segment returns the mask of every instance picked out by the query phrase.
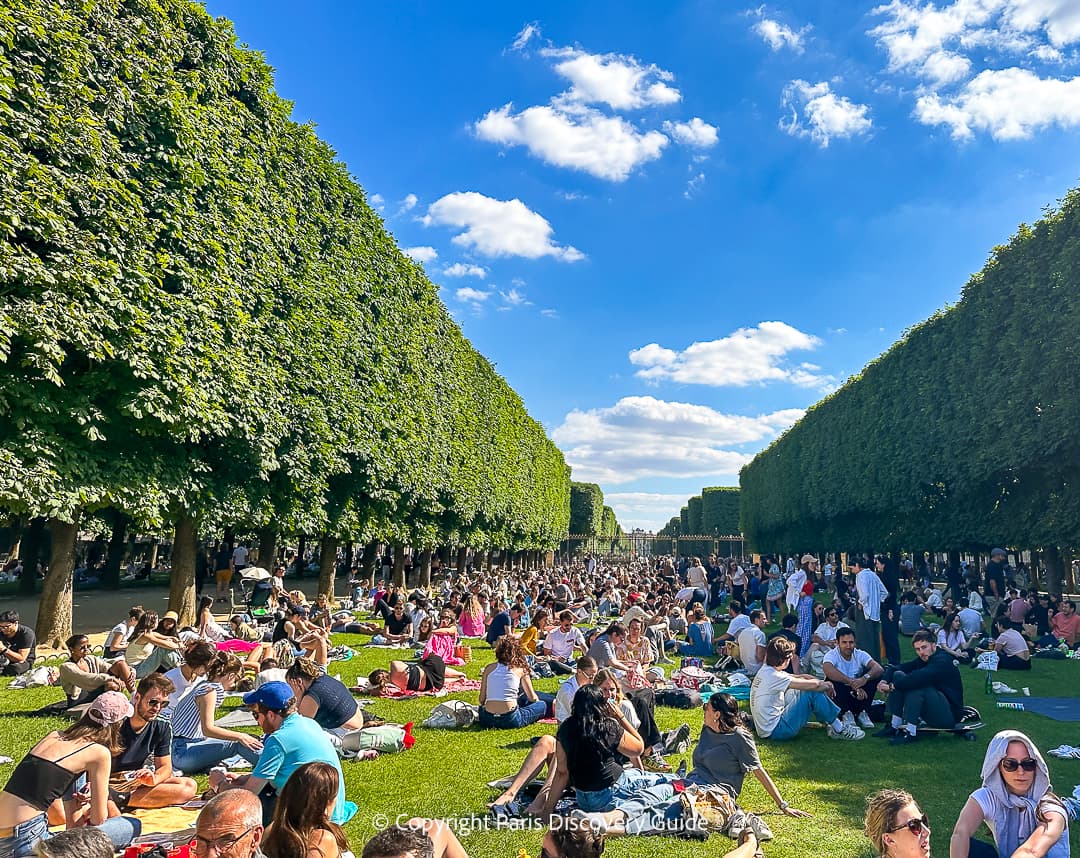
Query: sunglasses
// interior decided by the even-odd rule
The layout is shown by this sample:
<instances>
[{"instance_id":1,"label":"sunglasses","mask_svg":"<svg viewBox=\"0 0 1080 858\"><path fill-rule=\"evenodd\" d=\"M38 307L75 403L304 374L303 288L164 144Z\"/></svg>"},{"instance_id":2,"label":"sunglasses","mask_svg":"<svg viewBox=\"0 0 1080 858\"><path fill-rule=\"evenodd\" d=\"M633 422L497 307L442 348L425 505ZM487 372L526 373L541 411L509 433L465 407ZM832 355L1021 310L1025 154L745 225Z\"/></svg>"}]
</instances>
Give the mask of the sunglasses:
<instances>
[{"instance_id":1,"label":"sunglasses","mask_svg":"<svg viewBox=\"0 0 1080 858\"><path fill-rule=\"evenodd\" d=\"M921 834L924 829L929 833L930 827L928 816L924 813L921 817L914 817L899 825L887 830L889 834L895 832L903 828L907 828L911 833L917 836Z\"/></svg>"},{"instance_id":2,"label":"sunglasses","mask_svg":"<svg viewBox=\"0 0 1080 858\"><path fill-rule=\"evenodd\" d=\"M1000 763L1002 769L1008 772L1014 772L1021 768L1026 772L1034 772L1037 767L1037 761L1032 758L1027 758L1023 760L1018 760L1006 757Z\"/></svg>"}]
</instances>

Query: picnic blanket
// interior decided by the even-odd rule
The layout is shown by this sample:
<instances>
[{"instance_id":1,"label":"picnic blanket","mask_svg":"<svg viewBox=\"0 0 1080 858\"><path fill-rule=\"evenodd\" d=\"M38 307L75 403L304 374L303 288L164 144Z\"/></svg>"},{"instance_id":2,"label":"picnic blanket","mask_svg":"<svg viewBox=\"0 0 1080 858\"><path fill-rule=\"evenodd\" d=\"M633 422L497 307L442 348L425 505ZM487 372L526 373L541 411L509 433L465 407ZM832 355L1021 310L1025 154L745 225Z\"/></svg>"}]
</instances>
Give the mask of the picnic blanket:
<instances>
[{"instance_id":1,"label":"picnic blanket","mask_svg":"<svg viewBox=\"0 0 1080 858\"><path fill-rule=\"evenodd\" d=\"M226 728L230 728L254 726L258 726L254 715L251 711L244 709L237 709L215 720L215 726Z\"/></svg>"},{"instance_id":2,"label":"picnic blanket","mask_svg":"<svg viewBox=\"0 0 1080 858\"><path fill-rule=\"evenodd\" d=\"M1008 702L1021 702L1024 711L1033 712L1058 721L1071 722L1080 721L1080 698L1070 697L1023 697L1021 698L1013 698Z\"/></svg>"},{"instance_id":3,"label":"picnic blanket","mask_svg":"<svg viewBox=\"0 0 1080 858\"><path fill-rule=\"evenodd\" d=\"M441 697L451 694L480 690L481 684L479 680L461 679L448 681L442 690L436 691L429 690L421 691L403 691L392 685L384 686L380 695L380 698L400 700L425 696L434 697Z\"/></svg>"}]
</instances>

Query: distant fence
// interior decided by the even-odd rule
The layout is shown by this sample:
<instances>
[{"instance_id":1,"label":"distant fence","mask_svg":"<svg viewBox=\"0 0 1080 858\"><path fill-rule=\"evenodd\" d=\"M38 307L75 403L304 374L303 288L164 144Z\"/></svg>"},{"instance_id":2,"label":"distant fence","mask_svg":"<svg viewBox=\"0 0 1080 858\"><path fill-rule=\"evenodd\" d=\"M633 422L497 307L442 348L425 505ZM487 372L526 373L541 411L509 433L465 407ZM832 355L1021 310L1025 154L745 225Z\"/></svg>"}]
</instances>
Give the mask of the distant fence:
<instances>
[{"instance_id":1,"label":"distant fence","mask_svg":"<svg viewBox=\"0 0 1080 858\"><path fill-rule=\"evenodd\" d=\"M745 547L743 535L709 535L657 536L654 532L635 531L620 536L577 535L571 533L559 545L558 560L564 563L586 555L616 561L627 561L665 555L707 557L712 554L721 557L742 557Z\"/></svg>"}]
</instances>

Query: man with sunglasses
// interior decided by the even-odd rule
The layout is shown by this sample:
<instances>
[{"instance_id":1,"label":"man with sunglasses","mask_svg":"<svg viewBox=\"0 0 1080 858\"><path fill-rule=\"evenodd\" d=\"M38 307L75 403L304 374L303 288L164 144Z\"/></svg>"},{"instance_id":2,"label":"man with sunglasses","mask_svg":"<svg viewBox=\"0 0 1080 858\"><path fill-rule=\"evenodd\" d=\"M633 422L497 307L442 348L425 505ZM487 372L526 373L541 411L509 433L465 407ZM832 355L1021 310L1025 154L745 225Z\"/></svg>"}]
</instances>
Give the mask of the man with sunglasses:
<instances>
[{"instance_id":1,"label":"man with sunglasses","mask_svg":"<svg viewBox=\"0 0 1080 858\"><path fill-rule=\"evenodd\" d=\"M964 707L962 679L952 656L938 647L933 632L923 629L916 632L912 639L917 658L887 670L885 677L877 686L878 690L888 695L886 706L891 718L891 723L873 735L882 738L891 737L891 744L903 745L917 742L917 731L920 720L933 729L953 729L962 717Z\"/></svg>"},{"instance_id":2,"label":"man with sunglasses","mask_svg":"<svg viewBox=\"0 0 1080 858\"><path fill-rule=\"evenodd\" d=\"M243 790L231 790L213 797L203 808L198 816L194 841L194 851L197 856L226 856L230 858L266 858L260 847L264 829L259 799L253 794Z\"/></svg>"}]
</instances>

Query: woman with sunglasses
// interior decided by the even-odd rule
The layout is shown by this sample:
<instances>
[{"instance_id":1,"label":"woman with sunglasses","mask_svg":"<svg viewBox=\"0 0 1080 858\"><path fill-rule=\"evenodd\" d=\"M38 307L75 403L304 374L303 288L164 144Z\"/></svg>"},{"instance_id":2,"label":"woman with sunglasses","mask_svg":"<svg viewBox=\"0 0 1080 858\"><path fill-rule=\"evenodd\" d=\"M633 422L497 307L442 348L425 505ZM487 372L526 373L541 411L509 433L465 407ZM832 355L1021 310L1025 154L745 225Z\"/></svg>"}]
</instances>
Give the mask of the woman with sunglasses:
<instances>
[{"instance_id":1,"label":"woman with sunglasses","mask_svg":"<svg viewBox=\"0 0 1080 858\"><path fill-rule=\"evenodd\" d=\"M930 822L909 793L896 789L885 789L867 798L867 808L864 824L864 832L873 844L876 854L885 858L930 858Z\"/></svg>"},{"instance_id":2,"label":"woman with sunglasses","mask_svg":"<svg viewBox=\"0 0 1080 858\"><path fill-rule=\"evenodd\" d=\"M950 843L950 858L992 858L1014 856L1022 858L1068 858L1070 851L1067 812L1062 802L1052 791L1046 764L1038 749L1026 735L1014 730L1004 730L994 736L987 749L981 772L983 786L972 794L964 805L953 831ZM984 821L994 838L996 849L972 837Z\"/></svg>"}]
</instances>

